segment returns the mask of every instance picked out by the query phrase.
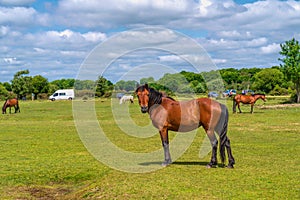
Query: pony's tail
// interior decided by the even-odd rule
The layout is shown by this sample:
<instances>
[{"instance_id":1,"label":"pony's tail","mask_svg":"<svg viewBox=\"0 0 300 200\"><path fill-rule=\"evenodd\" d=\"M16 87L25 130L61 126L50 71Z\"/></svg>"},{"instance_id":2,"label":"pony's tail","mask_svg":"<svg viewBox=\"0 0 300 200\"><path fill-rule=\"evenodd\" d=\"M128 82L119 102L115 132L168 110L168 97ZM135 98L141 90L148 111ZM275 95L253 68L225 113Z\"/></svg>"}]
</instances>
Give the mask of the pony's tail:
<instances>
[{"instance_id":1,"label":"pony's tail","mask_svg":"<svg viewBox=\"0 0 300 200\"><path fill-rule=\"evenodd\" d=\"M224 163L225 163L225 145L227 140L228 140L227 136L228 122L229 116L227 107L225 105L221 104L221 114L219 122L220 127L219 131L220 143L220 152L221 162Z\"/></svg>"},{"instance_id":2,"label":"pony's tail","mask_svg":"<svg viewBox=\"0 0 300 200\"><path fill-rule=\"evenodd\" d=\"M16 113L17 111L20 113L20 107L19 107L19 103L17 102L16 106L17 106ZM18 101L18 100L17 100Z\"/></svg>"}]
</instances>

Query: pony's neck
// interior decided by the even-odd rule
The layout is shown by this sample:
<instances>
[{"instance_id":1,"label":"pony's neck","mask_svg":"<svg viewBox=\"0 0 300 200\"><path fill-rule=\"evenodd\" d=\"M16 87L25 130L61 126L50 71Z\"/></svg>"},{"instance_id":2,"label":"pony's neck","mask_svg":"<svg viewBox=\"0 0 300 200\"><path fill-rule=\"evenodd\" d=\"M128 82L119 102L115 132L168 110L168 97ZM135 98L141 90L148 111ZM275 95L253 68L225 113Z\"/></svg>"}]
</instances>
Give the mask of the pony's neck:
<instances>
[{"instance_id":1,"label":"pony's neck","mask_svg":"<svg viewBox=\"0 0 300 200\"><path fill-rule=\"evenodd\" d=\"M255 99L263 99L262 95L258 94L256 96L255 94Z\"/></svg>"}]
</instances>

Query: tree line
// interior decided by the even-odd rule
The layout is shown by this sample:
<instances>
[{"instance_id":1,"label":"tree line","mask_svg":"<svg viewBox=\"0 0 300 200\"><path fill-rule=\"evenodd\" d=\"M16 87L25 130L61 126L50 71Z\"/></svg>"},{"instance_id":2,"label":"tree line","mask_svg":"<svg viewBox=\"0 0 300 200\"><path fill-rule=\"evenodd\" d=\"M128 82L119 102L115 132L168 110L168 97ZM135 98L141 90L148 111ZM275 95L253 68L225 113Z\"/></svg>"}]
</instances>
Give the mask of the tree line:
<instances>
[{"instance_id":1,"label":"tree line","mask_svg":"<svg viewBox=\"0 0 300 200\"><path fill-rule=\"evenodd\" d=\"M32 76L29 75L29 70L21 70L14 74L13 79L9 82L0 83L0 99L2 100L10 98L16 98L25 100L34 97L34 99L47 99L49 95L53 94L56 90L63 89L70 89L74 88L80 91L90 91L96 89L93 95L97 97L110 96L113 89L113 83L103 77L99 77L97 81L87 80L65 79L56 80L49 82L48 79L40 75Z\"/></svg>"},{"instance_id":2,"label":"tree line","mask_svg":"<svg viewBox=\"0 0 300 200\"><path fill-rule=\"evenodd\" d=\"M239 69L233 68L229 68L198 73L183 71L174 74L166 73L163 77L156 81L153 77L148 77L142 78L139 82L132 80L129 81L121 80L114 84L101 75L96 81L86 80L63 79L50 82L44 77L40 75L33 76L29 76L29 70L23 70L16 73L10 83L8 82L0 83L0 98L3 99L12 97L25 98L32 95L36 98L45 99L56 90L61 89L75 88L78 91L83 91L82 94L84 94L88 91L94 91L92 95L99 97L109 97L114 90L120 92L133 92L138 84L148 83L152 87L158 90L162 90L168 93L207 93L209 87L209 90L222 88L229 89L236 89L237 91L250 90L271 95L291 95L294 101L300 102L300 46L298 41L293 38L280 45L282 50L279 53L282 57L278 59L283 63L278 66L274 66L270 68L245 68ZM215 91L220 93L223 91Z\"/></svg>"}]
</instances>

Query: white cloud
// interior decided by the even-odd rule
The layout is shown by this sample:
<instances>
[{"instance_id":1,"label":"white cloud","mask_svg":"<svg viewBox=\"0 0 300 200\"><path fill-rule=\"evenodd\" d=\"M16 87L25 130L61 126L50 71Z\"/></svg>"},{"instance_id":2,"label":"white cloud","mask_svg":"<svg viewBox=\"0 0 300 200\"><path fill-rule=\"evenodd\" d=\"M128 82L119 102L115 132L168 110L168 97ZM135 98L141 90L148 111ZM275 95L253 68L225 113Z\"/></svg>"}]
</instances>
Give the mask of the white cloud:
<instances>
[{"instance_id":1,"label":"white cloud","mask_svg":"<svg viewBox=\"0 0 300 200\"><path fill-rule=\"evenodd\" d=\"M33 21L34 16L36 15L36 11L32 8L18 7L11 7L13 8L7 7L0 7L0 24L8 24L12 23L17 24L27 24Z\"/></svg>"},{"instance_id":2,"label":"white cloud","mask_svg":"<svg viewBox=\"0 0 300 200\"><path fill-rule=\"evenodd\" d=\"M263 54L267 54L278 53L281 49L279 44L274 43L266 46L264 46L260 48Z\"/></svg>"},{"instance_id":3,"label":"white cloud","mask_svg":"<svg viewBox=\"0 0 300 200\"><path fill-rule=\"evenodd\" d=\"M227 62L227 60L225 59L212 59L215 64L219 64L222 63L223 64Z\"/></svg>"},{"instance_id":4,"label":"white cloud","mask_svg":"<svg viewBox=\"0 0 300 200\"><path fill-rule=\"evenodd\" d=\"M9 65L17 65L22 64L22 61L20 61L15 57L5 57L7 58L3 58L4 62Z\"/></svg>"},{"instance_id":5,"label":"white cloud","mask_svg":"<svg viewBox=\"0 0 300 200\"><path fill-rule=\"evenodd\" d=\"M102 41L106 39L106 34L104 33L98 32L94 32L82 33L73 31L69 29L65 29L67 30L59 31L54 31L56 30L43 32L34 33L30 33L25 35L24 38L25 39L29 42L31 41L36 47L41 48L47 48L52 49L54 48L75 49L73 48L80 49L89 45L93 44L95 45Z\"/></svg>"},{"instance_id":6,"label":"white cloud","mask_svg":"<svg viewBox=\"0 0 300 200\"><path fill-rule=\"evenodd\" d=\"M129 26L131 27L143 24L154 25L165 24L173 20L179 20L184 16L189 14L193 7L194 2L190 0L188 1L179 0L151 1L145 0L137 1L133 0L129 1L123 1L113 0L109 1L103 0L92 0L88 1L82 0L63 0L59 2L58 11L58 20L67 25L86 27L99 27L107 29L122 26Z\"/></svg>"},{"instance_id":7,"label":"white cloud","mask_svg":"<svg viewBox=\"0 0 300 200\"><path fill-rule=\"evenodd\" d=\"M2 59L7 63L10 64L14 63L17 59L14 57L10 57Z\"/></svg>"},{"instance_id":8,"label":"white cloud","mask_svg":"<svg viewBox=\"0 0 300 200\"><path fill-rule=\"evenodd\" d=\"M5 26L1 26L0 29L0 37L7 35L7 34L9 31L9 27Z\"/></svg>"},{"instance_id":9,"label":"white cloud","mask_svg":"<svg viewBox=\"0 0 300 200\"><path fill-rule=\"evenodd\" d=\"M258 38L256 38L251 40L247 42L247 46L250 47L255 47L259 46L258 47L263 45L267 43L268 40L266 39L268 38L262 37Z\"/></svg>"},{"instance_id":10,"label":"white cloud","mask_svg":"<svg viewBox=\"0 0 300 200\"><path fill-rule=\"evenodd\" d=\"M242 12L246 10L245 7L234 3L232 0L226 0L222 1L216 0L200 0L199 3L198 8L198 12L195 13L195 16L202 18L205 18L228 17L240 12Z\"/></svg>"},{"instance_id":11,"label":"white cloud","mask_svg":"<svg viewBox=\"0 0 300 200\"><path fill-rule=\"evenodd\" d=\"M46 26L49 25L49 15L47 14L38 13L34 8L30 7L1 7L0 5L0 25L2 24L8 26L12 26L15 28L19 28L30 27L38 25Z\"/></svg>"},{"instance_id":12,"label":"white cloud","mask_svg":"<svg viewBox=\"0 0 300 200\"><path fill-rule=\"evenodd\" d=\"M86 41L95 42L104 41L106 38L107 40L107 38L106 34L97 32L90 32L86 33L82 35L85 39Z\"/></svg>"},{"instance_id":13,"label":"white cloud","mask_svg":"<svg viewBox=\"0 0 300 200\"><path fill-rule=\"evenodd\" d=\"M160 56L158 57L160 61L165 62L182 62L182 60L179 56L173 55L167 55L165 56Z\"/></svg>"}]
</instances>

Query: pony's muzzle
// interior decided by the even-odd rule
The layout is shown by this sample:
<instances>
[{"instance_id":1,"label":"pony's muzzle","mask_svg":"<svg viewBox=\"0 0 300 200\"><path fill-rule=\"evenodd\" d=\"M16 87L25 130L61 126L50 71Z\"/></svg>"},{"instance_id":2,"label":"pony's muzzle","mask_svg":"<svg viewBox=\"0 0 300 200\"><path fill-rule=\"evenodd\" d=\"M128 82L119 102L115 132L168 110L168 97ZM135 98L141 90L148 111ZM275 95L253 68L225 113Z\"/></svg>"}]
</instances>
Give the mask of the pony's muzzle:
<instances>
[{"instance_id":1,"label":"pony's muzzle","mask_svg":"<svg viewBox=\"0 0 300 200\"><path fill-rule=\"evenodd\" d=\"M141 108L141 112L144 113L146 113L148 110L148 106L142 106Z\"/></svg>"}]
</instances>

